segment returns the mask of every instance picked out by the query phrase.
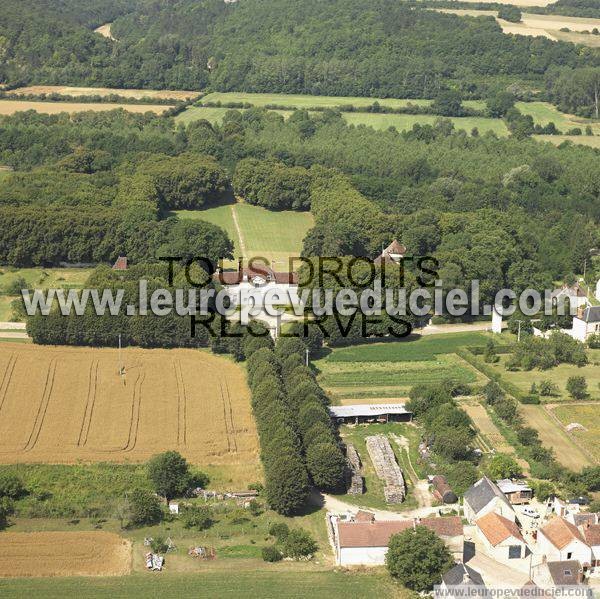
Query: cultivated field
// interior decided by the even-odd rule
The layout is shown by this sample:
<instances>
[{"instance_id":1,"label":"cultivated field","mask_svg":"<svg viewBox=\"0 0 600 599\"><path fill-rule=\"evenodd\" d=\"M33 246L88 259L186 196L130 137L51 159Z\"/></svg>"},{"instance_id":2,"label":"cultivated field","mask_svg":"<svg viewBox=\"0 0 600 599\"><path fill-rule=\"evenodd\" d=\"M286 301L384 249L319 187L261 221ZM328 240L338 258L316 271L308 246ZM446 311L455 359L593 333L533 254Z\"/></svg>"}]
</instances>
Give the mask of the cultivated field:
<instances>
[{"instance_id":1,"label":"cultivated field","mask_svg":"<svg viewBox=\"0 0 600 599\"><path fill-rule=\"evenodd\" d=\"M573 470L578 471L583 467L592 465L592 461L573 442L568 435L563 429L547 412L544 406L536 405L519 405L520 412L523 417L525 426L529 426L537 430L540 438L544 446L553 449L557 461L564 466Z\"/></svg>"},{"instance_id":2,"label":"cultivated field","mask_svg":"<svg viewBox=\"0 0 600 599\"><path fill-rule=\"evenodd\" d=\"M0 577L42 577L75 576L121 576L129 573L131 569L131 545L129 541L113 533L101 531L92 532L39 532L23 533L3 532L0 536ZM4 594L0 583L0 595Z\"/></svg>"},{"instance_id":3,"label":"cultivated field","mask_svg":"<svg viewBox=\"0 0 600 599\"><path fill-rule=\"evenodd\" d=\"M248 258L256 256L263 256L276 263L272 266L277 270L287 270L289 257L299 257L302 247L302 240L313 225L313 218L310 212L286 211L272 211L248 204L238 203L197 211L177 211L179 218L194 218L208 221L223 228L234 242L234 256Z\"/></svg>"},{"instance_id":4,"label":"cultivated field","mask_svg":"<svg viewBox=\"0 0 600 599\"><path fill-rule=\"evenodd\" d=\"M104 97L114 95L128 98L139 99L151 98L163 100L164 99L171 99L181 101L185 101L197 97L200 92L192 91L155 90L91 87L78 87L64 86L42 85L31 86L18 88L10 91L11 94L24 95L59 94L59 95L75 97L82 96L100 96Z\"/></svg>"},{"instance_id":5,"label":"cultivated field","mask_svg":"<svg viewBox=\"0 0 600 599\"><path fill-rule=\"evenodd\" d=\"M249 394L242 369L226 359L198 350L156 350L124 349L121 357L127 374L119 376L119 355L117 349L59 348L5 343L0 348L0 463L36 462L69 463L99 461L133 462L146 460L154 454L169 449L176 449L195 465L219 465L228 471L233 479L251 482L259 478L257 437L249 402Z\"/></svg>"},{"instance_id":6,"label":"cultivated field","mask_svg":"<svg viewBox=\"0 0 600 599\"><path fill-rule=\"evenodd\" d=\"M558 146L559 145L566 141L571 142L575 144L588 146L594 148L600 148L600 135L590 136L576 136L560 135L556 136L548 135L534 135L533 137L539 141L551 143Z\"/></svg>"},{"instance_id":7,"label":"cultivated field","mask_svg":"<svg viewBox=\"0 0 600 599\"><path fill-rule=\"evenodd\" d=\"M543 7L547 6L556 2L556 0L493 0L497 4L502 4L513 5L521 7ZM478 3L482 0L463 0L461 1L472 3Z\"/></svg>"},{"instance_id":8,"label":"cultivated field","mask_svg":"<svg viewBox=\"0 0 600 599\"><path fill-rule=\"evenodd\" d=\"M409 341L371 344L333 350L328 356L314 363L320 372L319 381L336 403L351 399L357 400L387 398L405 398L412 386L423 383L435 383L450 379L463 383L485 382L483 376L455 354L456 349L468 345L477 345L484 346L486 338L482 333L468 333L444 334L413 338Z\"/></svg>"},{"instance_id":9,"label":"cultivated field","mask_svg":"<svg viewBox=\"0 0 600 599\"><path fill-rule=\"evenodd\" d=\"M497 11L461 9L434 9L440 12L455 14L459 16L469 16L473 17L488 16L496 18L504 33L541 37L557 40L561 29L567 28L572 32L590 32L595 28L600 28L600 19L572 17L557 15L545 15L529 13L523 13L521 22L514 23L497 18ZM594 44L596 36L590 35L588 36L579 36L580 42L584 44L588 41ZM568 36L569 32L561 32Z\"/></svg>"},{"instance_id":10,"label":"cultivated field","mask_svg":"<svg viewBox=\"0 0 600 599\"><path fill-rule=\"evenodd\" d=\"M91 111L98 112L122 109L129 112L138 113L152 112L156 114L160 114L173 107L168 105L136 104L100 103L51 102L41 101L0 100L0 116L6 116L25 111L32 110L36 112L44 114L75 113Z\"/></svg>"},{"instance_id":11,"label":"cultivated field","mask_svg":"<svg viewBox=\"0 0 600 599\"><path fill-rule=\"evenodd\" d=\"M600 404L575 404L555 406L548 406L548 410L565 426L572 423L579 423L587 430L574 430L569 433L594 459L596 463L600 463Z\"/></svg>"},{"instance_id":12,"label":"cultivated field","mask_svg":"<svg viewBox=\"0 0 600 599\"><path fill-rule=\"evenodd\" d=\"M340 362L321 360L314 363L321 372L319 382L326 390L334 402L346 398L361 399L365 397L382 398L390 398L407 397L411 387L418 384L435 383L450 379L462 383L473 383L480 379L483 380L473 368L458 357L452 354L425 361L371 362Z\"/></svg>"}]
</instances>

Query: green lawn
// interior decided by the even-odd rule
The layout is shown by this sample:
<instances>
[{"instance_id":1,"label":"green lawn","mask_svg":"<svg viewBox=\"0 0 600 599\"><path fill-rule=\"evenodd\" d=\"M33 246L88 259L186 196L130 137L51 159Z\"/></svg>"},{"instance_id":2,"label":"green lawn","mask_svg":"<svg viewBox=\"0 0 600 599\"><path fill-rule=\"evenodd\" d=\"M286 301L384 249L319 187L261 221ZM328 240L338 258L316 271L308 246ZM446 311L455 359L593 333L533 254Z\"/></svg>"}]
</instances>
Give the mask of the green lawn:
<instances>
[{"instance_id":1,"label":"green lawn","mask_svg":"<svg viewBox=\"0 0 600 599\"><path fill-rule=\"evenodd\" d=\"M133 597L157 597L179 599L183 597L214 597L220 599L238 599L245 596L262 598L301 599L309 595L314 598L335 599L385 597L396 597L409 594L392 584L384 574L357 572L290 572L270 571L267 566L262 571L213 571L191 574L167 573L139 573L125 577L103 578L65 578L0 580L0 596L7 598L15 598L39 596L48 599L62 599L66 597L102 598Z\"/></svg>"},{"instance_id":2,"label":"green lawn","mask_svg":"<svg viewBox=\"0 0 600 599\"><path fill-rule=\"evenodd\" d=\"M234 242L235 247L234 254L236 258L241 256L248 258L255 256L263 256L274 262L274 267L278 270L287 270L289 257L299 257L302 247L302 241L313 224L313 217L310 212L287 211L272 211L248 204L239 203L197 211L180 211L176 213L180 218L189 218L206 220L223 228ZM243 238L240 241L233 217L234 209Z\"/></svg>"},{"instance_id":3,"label":"green lawn","mask_svg":"<svg viewBox=\"0 0 600 599\"><path fill-rule=\"evenodd\" d=\"M193 121L204 119L213 124L220 124L222 121L225 114L232 109L220 107L211 107L191 106L175 117L175 121L178 125L181 123L185 125ZM292 112L292 110L287 111L283 110L277 110L276 112L287 118Z\"/></svg>"},{"instance_id":4,"label":"green lawn","mask_svg":"<svg viewBox=\"0 0 600 599\"><path fill-rule=\"evenodd\" d=\"M452 353L459 348L467 346L484 346L489 336L482 332L462 332L423 336L414 336L402 341L368 344L334 350L326 359L331 362L374 362L419 361L436 359L437 355Z\"/></svg>"}]
</instances>

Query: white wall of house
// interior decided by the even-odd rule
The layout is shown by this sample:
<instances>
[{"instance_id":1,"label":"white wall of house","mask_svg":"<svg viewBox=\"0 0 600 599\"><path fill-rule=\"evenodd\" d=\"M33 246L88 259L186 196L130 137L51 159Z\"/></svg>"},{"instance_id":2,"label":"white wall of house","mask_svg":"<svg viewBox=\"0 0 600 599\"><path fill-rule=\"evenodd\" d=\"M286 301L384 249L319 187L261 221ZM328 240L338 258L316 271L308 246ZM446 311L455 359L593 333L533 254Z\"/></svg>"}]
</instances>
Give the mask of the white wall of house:
<instances>
[{"instance_id":1,"label":"white wall of house","mask_svg":"<svg viewBox=\"0 0 600 599\"><path fill-rule=\"evenodd\" d=\"M353 547L351 548L341 548L338 553L338 559L339 565L345 566L354 565L384 565L388 547Z\"/></svg>"},{"instance_id":2,"label":"white wall of house","mask_svg":"<svg viewBox=\"0 0 600 599\"><path fill-rule=\"evenodd\" d=\"M592 551L592 559L595 560L591 563L595 566L600 566L600 545L595 545L591 547Z\"/></svg>"},{"instance_id":3,"label":"white wall of house","mask_svg":"<svg viewBox=\"0 0 600 599\"><path fill-rule=\"evenodd\" d=\"M496 546L492 545L487 538L477 526L476 528L477 536L483 546L485 553L497 561L504 563L518 561L516 560L526 558L527 549L527 545L520 540L513 537L510 537ZM514 557L515 558L510 557L510 547L514 547L520 547L520 558Z\"/></svg>"},{"instance_id":4,"label":"white wall of house","mask_svg":"<svg viewBox=\"0 0 600 599\"><path fill-rule=\"evenodd\" d=\"M539 530L537 540L538 552L545 556L548 561L554 561L577 560L581 563L591 563L592 559L592 551L590 547L577 539L571 540L569 544L560 550L552 544L542 531Z\"/></svg>"},{"instance_id":5,"label":"white wall of house","mask_svg":"<svg viewBox=\"0 0 600 599\"><path fill-rule=\"evenodd\" d=\"M464 507L464 514L466 519L471 523L473 523L475 519L482 517L491 512L497 513L514 522L516 519L516 515L513 509L498 497L495 497L477 513L475 514L470 505L465 500Z\"/></svg>"},{"instance_id":6,"label":"white wall of house","mask_svg":"<svg viewBox=\"0 0 600 599\"><path fill-rule=\"evenodd\" d=\"M247 305L249 302L243 300L244 294L252 293L254 297L269 305L288 305L293 304L300 305L300 298L298 292L298 286L289 284L268 282L258 287L247 281L234 285L227 286L227 290L233 304Z\"/></svg>"}]
</instances>

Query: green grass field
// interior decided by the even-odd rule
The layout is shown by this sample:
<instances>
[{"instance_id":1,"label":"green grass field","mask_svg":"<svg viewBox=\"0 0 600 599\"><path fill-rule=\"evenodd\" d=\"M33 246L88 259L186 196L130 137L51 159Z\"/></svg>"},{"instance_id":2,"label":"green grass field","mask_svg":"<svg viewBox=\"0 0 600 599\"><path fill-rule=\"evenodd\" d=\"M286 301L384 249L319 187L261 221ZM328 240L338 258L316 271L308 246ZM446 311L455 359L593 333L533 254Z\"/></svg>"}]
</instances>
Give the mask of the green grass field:
<instances>
[{"instance_id":1,"label":"green grass field","mask_svg":"<svg viewBox=\"0 0 600 599\"><path fill-rule=\"evenodd\" d=\"M4 292L9 285L19 278L23 278L29 286L42 289L55 288L81 288L92 271L92 269L82 268L29 268L17 269L10 267L0 267L0 292Z\"/></svg>"},{"instance_id":2,"label":"green grass field","mask_svg":"<svg viewBox=\"0 0 600 599\"><path fill-rule=\"evenodd\" d=\"M368 344L334 350L327 360L331 362L383 362L435 360L438 355L452 353L459 348L467 346L484 346L489 336L482 332L462 332L423 336L412 336L406 340L393 342Z\"/></svg>"},{"instance_id":3,"label":"green grass field","mask_svg":"<svg viewBox=\"0 0 600 599\"><path fill-rule=\"evenodd\" d=\"M595 135L600 135L600 122L575 116L560 112L556 107L549 103L545 102L517 102L516 107L524 114L532 116L535 123L544 126L551 122L555 124L558 129L565 133L570 129L578 127L584 132L586 126L591 125Z\"/></svg>"},{"instance_id":4,"label":"green grass field","mask_svg":"<svg viewBox=\"0 0 600 599\"><path fill-rule=\"evenodd\" d=\"M394 585L385 575L361 572L326 571L322 572L292 572L270 571L266 569L261 571L245 571L199 572L194 574L164 573L139 573L125 577L101 578L69 578L0 580L0 596L8 599L38 596L47 599L61 599L65 597L106 598L112 599L124 597L160 597L166 599L180 599L184 597L214 597L220 599L238 599L245 596L264 598L301 599L308 594L317 599L345 599L349 597L369 599L373 597L408 597L409 593Z\"/></svg>"},{"instance_id":5,"label":"green grass field","mask_svg":"<svg viewBox=\"0 0 600 599\"><path fill-rule=\"evenodd\" d=\"M598 416L600 408L597 404L589 404L585 405L565 405L556 407L550 410L561 422L565 426L571 423L579 423L587 430L574 430L568 434L575 438L595 459L596 463L600 463L600 420Z\"/></svg>"},{"instance_id":6,"label":"green grass field","mask_svg":"<svg viewBox=\"0 0 600 599\"><path fill-rule=\"evenodd\" d=\"M399 131L411 130L414 124L433 124L439 117L435 115L380 114L376 113L356 113L342 113L343 118L350 124L357 125L363 125L381 130L394 126ZM496 119L480 117L451 117L456 129L464 129L469 133L476 126L481 134L491 131L500 136L508 136L508 131L502 119ZM186 124L195 120L205 119L214 124L220 123L229 108L207 107L191 107L176 117L176 122ZM276 112L287 118L292 111L277 110Z\"/></svg>"},{"instance_id":7,"label":"green grass field","mask_svg":"<svg viewBox=\"0 0 600 599\"><path fill-rule=\"evenodd\" d=\"M235 257L243 257L264 256L274 263L274 267L279 270L288 270L288 258L299 256L302 248L302 240L313 225L313 217L309 212L287 211L273 211L247 204L239 203L197 211L182 211L176 212L180 218L192 218L206 220L223 228L234 242L235 248ZM233 211L235 211L242 236L241 241L234 221Z\"/></svg>"}]
</instances>

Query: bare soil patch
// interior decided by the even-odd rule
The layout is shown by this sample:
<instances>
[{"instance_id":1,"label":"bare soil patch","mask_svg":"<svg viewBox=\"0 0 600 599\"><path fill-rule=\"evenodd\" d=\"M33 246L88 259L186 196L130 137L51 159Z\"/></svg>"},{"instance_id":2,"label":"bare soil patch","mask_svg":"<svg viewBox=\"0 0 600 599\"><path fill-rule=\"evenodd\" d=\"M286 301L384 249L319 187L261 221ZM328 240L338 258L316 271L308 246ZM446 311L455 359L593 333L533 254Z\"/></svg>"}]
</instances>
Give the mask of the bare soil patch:
<instances>
[{"instance_id":1,"label":"bare soil patch","mask_svg":"<svg viewBox=\"0 0 600 599\"><path fill-rule=\"evenodd\" d=\"M134 104L89 103L54 102L36 101L0 100L0 116L8 116L20 112L31 110L45 114L74 113L92 111L97 112L114 110L120 108L127 111L135 113L141 113L152 112L156 114L160 114L173 107L168 105Z\"/></svg>"}]
</instances>

